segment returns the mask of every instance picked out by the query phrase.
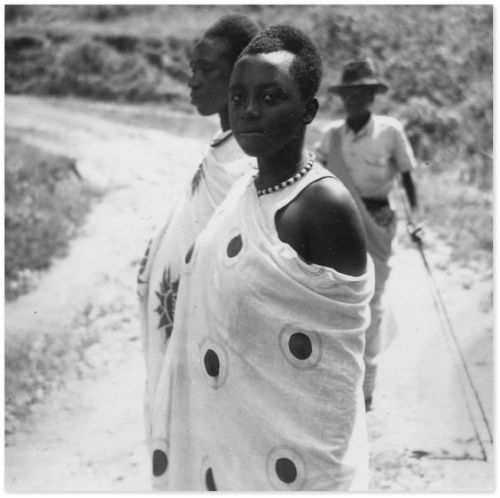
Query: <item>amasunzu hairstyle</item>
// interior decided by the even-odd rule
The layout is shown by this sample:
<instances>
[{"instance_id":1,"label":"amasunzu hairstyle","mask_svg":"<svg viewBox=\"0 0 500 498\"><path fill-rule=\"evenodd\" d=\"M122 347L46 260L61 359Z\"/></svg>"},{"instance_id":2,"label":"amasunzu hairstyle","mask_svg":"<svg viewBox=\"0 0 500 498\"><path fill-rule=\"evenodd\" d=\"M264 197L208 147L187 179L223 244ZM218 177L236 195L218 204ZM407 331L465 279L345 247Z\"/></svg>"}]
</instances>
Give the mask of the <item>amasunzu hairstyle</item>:
<instances>
[{"instance_id":1,"label":"amasunzu hairstyle","mask_svg":"<svg viewBox=\"0 0 500 498\"><path fill-rule=\"evenodd\" d=\"M322 63L318 48L311 38L299 29L293 26L284 24L271 26L259 33L248 45L239 56L239 59L246 55L254 55L262 53L270 53L283 50L291 53L296 56L290 68L292 75L298 83L302 99L307 100L315 96L320 84L322 75Z\"/></svg>"}]
</instances>

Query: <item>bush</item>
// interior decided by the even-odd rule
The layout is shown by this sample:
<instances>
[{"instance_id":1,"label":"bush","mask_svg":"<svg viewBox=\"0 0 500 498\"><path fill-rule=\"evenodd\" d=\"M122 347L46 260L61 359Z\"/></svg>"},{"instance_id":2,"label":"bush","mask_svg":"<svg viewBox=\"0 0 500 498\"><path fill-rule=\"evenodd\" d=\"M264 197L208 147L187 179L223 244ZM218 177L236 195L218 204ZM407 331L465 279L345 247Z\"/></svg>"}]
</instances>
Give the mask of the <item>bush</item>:
<instances>
[{"instance_id":1,"label":"bush","mask_svg":"<svg viewBox=\"0 0 500 498\"><path fill-rule=\"evenodd\" d=\"M12 23L16 21L25 19L30 17L34 12L32 6L26 5L5 5L5 23Z\"/></svg>"},{"instance_id":2,"label":"bush","mask_svg":"<svg viewBox=\"0 0 500 498\"><path fill-rule=\"evenodd\" d=\"M53 258L64 255L70 238L74 236L93 202L100 194L81 181L77 176L73 161L65 157L49 154L7 136L6 144L5 193L5 263L6 295L7 299L12 299L22 292L22 282L27 272L47 270Z\"/></svg>"},{"instance_id":3,"label":"bush","mask_svg":"<svg viewBox=\"0 0 500 498\"><path fill-rule=\"evenodd\" d=\"M22 34L6 38L5 43L6 58L5 67L5 88L7 93L28 93L43 94L50 93L51 72L55 65L55 55L50 48L49 41L43 35L32 35Z\"/></svg>"},{"instance_id":4,"label":"bush","mask_svg":"<svg viewBox=\"0 0 500 498\"><path fill-rule=\"evenodd\" d=\"M155 75L151 68L138 54L125 55L118 52L106 44L96 41L83 41L75 46L71 46L61 54L55 75L53 85L60 94L70 94L103 99L122 99L135 100L140 99L141 95L154 93Z\"/></svg>"},{"instance_id":5,"label":"bush","mask_svg":"<svg viewBox=\"0 0 500 498\"><path fill-rule=\"evenodd\" d=\"M401 106L396 113L405 125L405 129L417 157L424 161L430 161L436 154L438 149L442 149L456 144L459 139L461 132L461 126L460 117L458 113L452 109L439 107L434 104L424 97L413 97L408 100L407 105ZM437 166L435 170L440 170Z\"/></svg>"},{"instance_id":6,"label":"bush","mask_svg":"<svg viewBox=\"0 0 500 498\"><path fill-rule=\"evenodd\" d=\"M82 11L82 17L86 18L100 22L104 22L111 21L117 18L127 16L134 10L134 6L120 5L104 5L86 5L81 7Z\"/></svg>"}]
</instances>

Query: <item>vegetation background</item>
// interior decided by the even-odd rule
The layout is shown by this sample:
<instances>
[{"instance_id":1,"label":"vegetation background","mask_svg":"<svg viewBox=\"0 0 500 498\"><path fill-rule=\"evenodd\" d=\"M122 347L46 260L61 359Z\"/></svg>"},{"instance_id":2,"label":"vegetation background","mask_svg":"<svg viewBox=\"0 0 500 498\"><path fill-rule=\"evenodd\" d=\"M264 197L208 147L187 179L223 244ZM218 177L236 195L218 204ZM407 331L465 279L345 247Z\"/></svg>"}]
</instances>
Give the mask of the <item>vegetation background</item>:
<instances>
[{"instance_id":1,"label":"vegetation background","mask_svg":"<svg viewBox=\"0 0 500 498\"><path fill-rule=\"evenodd\" d=\"M290 21L312 35L320 47L324 62L323 84L319 94L321 113L319 121L341 116L340 101L327 92L327 86L339 80L343 64L349 59L370 56L391 88L389 95L378 98L377 111L390 113L403 121L421 167L418 173L425 214L430 214L443 237L454 237L465 243L462 256L469 259L471 250L492 251L492 206L490 193L493 185L493 7L486 5L443 6L439 5L346 6L340 5L222 5L216 6L156 5L80 5L70 6L6 5L5 10L5 84L7 93L81 97L87 99L134 103L159 102L171 108L192 112L186 84L189 76L189 51L202 26L207 26L223 14L239 12L249 15L265 25ZM452 185L464 186L465 191L449 191L450 181ZM8 277L14 275L8 255ZM457 227L455 234L449 234L448 225ZM23 270L16 261L15 271Z\"/></svg>"},{"instance_id":2,"label":"vegetation background","mask_svg":"<svg viewBox=\"0 0 500 498\"><path fill-rule=\"evenodd\" d=\"M327 92L327 86L339 80L343 64L351 58L370 56L391 88L389 93L377 99L377 110L402 119L420 164L416 176L425 227L450 247L452 263L467 268L493 268L493 7L489 5L370 5L364 6L322 5L6 5L5 10L5 93L56 97L68 102L78 99L92 104L93 113L105 113L107 118L167 130L171 119L163 110L194 114L186 85L189 77L189 51L200 32L223 14L241 12L267 25L288 21L304 29L318 42L324 62L324 78L319 94L320 114L308 134L309 143L318 137L322 123L342 116L341 102ZM73 159L52 154L22 142L14 129L6 128L5 160L5 260L6 298L11 301L35 287L38 273L47 270L55 257L62 256L94 203L106 193L82 181ZM71 348L78 357L100 339L96 336L53 336L49 334L6 344L6 431L15 432L33 404L61 384L60 374L75 368L75 357L67 358L64 352ZM487 305L491 313L493 298L492 284ZM101 108L94 102L113 103L113 107ZM34 392L34 397L19 396L19 392Z\"/></svg>"}]
</instances>

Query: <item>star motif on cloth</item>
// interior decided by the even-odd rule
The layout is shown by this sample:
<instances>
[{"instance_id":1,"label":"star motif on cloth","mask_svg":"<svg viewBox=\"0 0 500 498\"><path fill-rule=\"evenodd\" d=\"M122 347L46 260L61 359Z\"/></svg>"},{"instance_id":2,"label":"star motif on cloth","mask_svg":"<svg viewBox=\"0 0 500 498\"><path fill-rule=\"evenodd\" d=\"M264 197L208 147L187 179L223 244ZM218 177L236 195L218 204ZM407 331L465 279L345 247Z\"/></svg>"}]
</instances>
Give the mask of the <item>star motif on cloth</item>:
<instances>
[{"instance_id":1,"label":"star motif on cloth","mask_svg":"<svg viewBox=\"0 0 500 498\"><path fill-rule=\"evenodd\" d=\"M160 290L155 292L159 300L160 304L155 310L160 316L158 328L164 331L165 336L164 337L165 343L171 335L173 327L175 307L179 283L179 279L171 282L170 268L164 269L162 280L160 284Z\"/></svg>"},{"instance_id":2,"label":"star motif on cloth","mask_svg":"<svg viewBox=\"0 0 500 498\"><path fill-rule=\"evenodd\" d=\"M140 283L147 283L141 278L146 268L146 267L148 260L152 242L152 238L148 243L147 248L143 257L140 263L140 265L137 278L137 282Z\"/></svg>"},{"instance_id":3,"label":"star motif on cloth","mask_svg":"<svg viewBox=\"0 0 500 498\"><path fill-rule=\"evenodd\" d=\"M193 197L197 191L199 187L201 181L204 176L203 164L200 164L197 170L192 179L191 184L191 197Z\"/></svg>"}]
</instances>

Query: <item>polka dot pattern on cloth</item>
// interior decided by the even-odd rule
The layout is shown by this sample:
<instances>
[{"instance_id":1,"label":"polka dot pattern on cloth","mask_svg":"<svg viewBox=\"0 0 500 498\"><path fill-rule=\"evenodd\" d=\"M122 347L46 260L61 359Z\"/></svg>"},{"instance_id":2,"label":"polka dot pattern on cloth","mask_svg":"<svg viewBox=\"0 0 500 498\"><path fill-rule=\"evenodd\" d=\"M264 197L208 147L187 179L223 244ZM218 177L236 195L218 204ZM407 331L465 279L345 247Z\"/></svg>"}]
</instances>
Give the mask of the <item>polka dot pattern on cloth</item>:
<instances>
[{"instance_id":1,"label":"polka dot pattern on cloth","mask_svg":"<svg viewBox=\"0 0 500 498\"><path fill-rule=\"evenodd\" d=\"M190 248L186 254L185 259L185 263L188 265L191 260L194 249L194 243Z\"/></svg>"},{"instance_id":2,"label":"polka dot pattern on cloth","mask_svg":"<svg viewBox=\"0 0 500 498\"><path fill-rule=\"evenodd\" d=\"M224 385L228 374L228 368L229 364L228 359L229 357L225 347L219 342L207 338L201 343L199 351L200 365L204 376L209 385L214 389L218 389Z\"/></svg>"},{"instance_id":3,"label":"polka dot pattern on cloth","mask_svg":"<svg viewBox=\"0 0 500 498\"><path fill-rule=\"evenodd\" d=\"M212 349L208 349L205 354L204 361L205 368L209 376L213 377L217 377L219 375L220 365L219 359L216 353Z\"/></svg>"},{"instance_id":4,"label":"polka dot pattern on cloth","mask_svg":"<svg viewBox=\"0 0 500 498\"><path fill-rule=\"evenodd\" d=\"M209 468L206 472L205 477L205 481L206 489L209 491L217 491L217 490L213 474L212 468Z\"/></svg>"},{"instance_id":5,"label":"polka dot pattern on cloth","mask_svg":"<svg viewBox=\"0 0 500 498\"><path fill-rule=\"evenodd\" d=\"M266 465L266 471L267 477L274 489L284 491L302 490L306 482L306 467L303 458L297 450L288 446L280 446L272 449L267 456Z\"/></svg>"},{"instance_id":6,"label":"polka dot pattern on cloth","mask_svg":"<svg viewBox=\"0 0 500 498\"><path fill-rule=\"evenodd\" d=\"M281 330L278 338L280 350L290 365L300 370L309 370L315 368L321 360L323 347L320 334L312 330L305 330L295 324L286 324Z\"/></svg>"},{"instance_id":7,"label":"polka dot pattern on cloth","mask_svg":"<svg viewBox=\"0 0 500 498\"><path fill-rule=\"evenodd\" d=\"M280 480L287 484L292 483L296 480L297 476L297 470L293 462L287 458L280 458L276 461L275 470L276 468L276 473Z\"/></svg>"},{"instance_id":8,"label":"polka dot pattern on cloth","mask_svg":"<svg viewBox=\"0 0 500 498\"><path fill-rule=\"evenodd\" d=\"M225 267L229 268L237 266L249 249L249 244L244 232L237 226L227 229L225 234L218 243L218 247L217 249L223 257L221 262Z\"/></svg>"},{"instance_id":9,"label":"polka dot pattern on cloth","mask_svg":"<svg viewBox=\"0 0 500 498\"><path fill-rule=\"evenodd\" d=\"M242 238L240 234L231 239L227 247L227 253L228 257L232 258L234 257L241 251L243 244Z\"/></svg>"},{"instance_id":10,"label":"polka dot pattern on cloth","mask_svg":"<svg viewBox=\"0 0 500 498\"><path fill-rule=\"evenodd\" d=\"M300 332L298 332L291 335L289 341L289 350L296 358L300 360L304 360L310 357L312 352L312 346L311 341L308 336Z\"/></svg>"},{"instance_id":11,"label":"polka dot pattern on cloth","mask_svg":"<svg viewBox=\"0 0 500 498\"><path fill-rule=\"evenodd\" d=\"M159 477L163 475L166 471L168 467L168 458L165 452L159 449L155 449L153 453L152 460L152 472L155 477Z\"/></svg>"}]
</instances>

